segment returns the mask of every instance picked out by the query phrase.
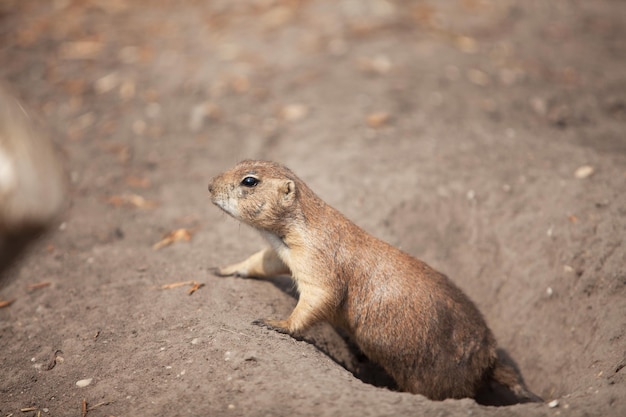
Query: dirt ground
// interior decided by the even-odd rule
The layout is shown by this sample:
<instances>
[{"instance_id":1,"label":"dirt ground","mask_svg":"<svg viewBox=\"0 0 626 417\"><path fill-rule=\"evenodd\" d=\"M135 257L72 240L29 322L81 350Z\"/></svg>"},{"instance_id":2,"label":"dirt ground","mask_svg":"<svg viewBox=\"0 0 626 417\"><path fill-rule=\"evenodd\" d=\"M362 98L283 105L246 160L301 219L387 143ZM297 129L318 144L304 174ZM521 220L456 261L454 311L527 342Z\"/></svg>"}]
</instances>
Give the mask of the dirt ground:
<instances>
[{"instance_id":1,"label":"dirt ground","mask_svg":"<svg viewBox=\"0 0 626 417\"><path fill-rule=\"evenodd\" d=\"M607 0L588 1L450 0L423 2L368 0L131 1L127 0L1 0L0 5L0 75L41 118L64 155L70 185L70 206L59 224L2 278L0 300L16 300L0 311L0 416L191 416L391 415L626 416L626 29L626 2ZM287 164L323 198L362 227L448 274L479 306L505 352L517 363L529 387L547 403L488 408L469 399L438 402L393 390L331 329L320 325L303 342L250 324L259 317L286 317L296 303L287 278L265 281L214 277L209 268L243 259L264 245L261 238L211 206L206 189L209 178L244 158L271 159ZM189 295L194 281L202 285Z\"/></svg>"}]
</instances>

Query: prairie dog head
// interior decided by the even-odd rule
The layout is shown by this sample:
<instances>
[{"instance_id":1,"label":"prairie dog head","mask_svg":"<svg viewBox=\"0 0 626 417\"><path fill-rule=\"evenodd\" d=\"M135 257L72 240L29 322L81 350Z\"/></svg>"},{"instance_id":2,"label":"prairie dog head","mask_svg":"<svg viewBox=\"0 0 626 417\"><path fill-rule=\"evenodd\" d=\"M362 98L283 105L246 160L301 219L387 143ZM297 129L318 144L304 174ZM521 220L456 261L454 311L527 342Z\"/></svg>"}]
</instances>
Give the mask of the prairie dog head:
<instances>
[{"instance_id":1,"label":"prairie dog head","mask_svg":"<svg viewBox=\"0 0 626 417\"><path fill-rule=\"evenodd\" d=\"M233 217L256 228L277 232L284 229L286 218L292 217L298 191L296 185L297 179L293 173L284 166L272 162L247 160L241 162L231 169L220 174L212 179L208 186L212 202Z\"/></svg>"}]
</instances>

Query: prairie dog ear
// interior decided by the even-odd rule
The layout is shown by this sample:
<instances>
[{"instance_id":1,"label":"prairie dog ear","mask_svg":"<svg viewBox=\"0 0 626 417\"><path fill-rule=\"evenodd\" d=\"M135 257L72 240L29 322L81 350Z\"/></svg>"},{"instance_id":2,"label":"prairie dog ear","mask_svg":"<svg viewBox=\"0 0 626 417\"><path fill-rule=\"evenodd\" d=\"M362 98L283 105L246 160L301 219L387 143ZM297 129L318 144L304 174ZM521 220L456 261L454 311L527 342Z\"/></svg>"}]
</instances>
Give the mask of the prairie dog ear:
<instances>
[{"instance_id":1,"label":"prairie dog ear","mask_svg":"<svg viewBox=\"0 0 626 417\"><path fill-rule=\"evenodd\" d=\"M285 205L290 204L295 200L296 191L296 187L294 181L290 180L284 180L279 188L281 199Z\"/></svg>"}]
</instances>

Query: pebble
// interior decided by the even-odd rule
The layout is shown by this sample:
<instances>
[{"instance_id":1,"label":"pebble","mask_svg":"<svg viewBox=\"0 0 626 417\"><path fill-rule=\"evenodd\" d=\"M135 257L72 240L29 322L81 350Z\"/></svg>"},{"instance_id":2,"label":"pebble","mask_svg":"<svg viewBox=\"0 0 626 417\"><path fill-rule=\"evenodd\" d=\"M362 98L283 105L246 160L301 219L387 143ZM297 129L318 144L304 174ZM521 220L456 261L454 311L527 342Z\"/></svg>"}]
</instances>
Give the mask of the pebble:
<instances>
[{"instance_id":1,"label":"pebble","mask_svg":"<svg viewBox=\"0 0 626 417\"><path fill-rule=\"evenodd\" d=\"M77 387L82 388L89 386L92 382L93 379L91 378L87 378L89 379L85 379L77 381L76 384Z\"/></svg>"},{"instance_id":2,"label":"pebble","mask_svg":"<svg viewBox=\"0 0 626 417\"><path fill-rule=\"evenodd\" d=\"M280 116L285 120L289 122L294 122L303 119L308 115L309 111L308 107L302 104L290 104L283 107L280 112Z\"/></svg>"},{"instance_id":3,"label":"pebble","mask_svg":"<svg viewBox=\"0 0 626 417\"><path fill-rule=\"evenodd\" d=\"M591 176L594 172L594 168L593 167L588 165L583 165L585 166L582 166L577 169L576 170L574 174L576 178L581 179L587 178Z\"/></svg>"},{"instance_id":4,"label":"pebble","mask_svg":"<svg viewBox=\"0 0 626 417\"><path fill-rule=\"evenodd\" d=\"M551 408L555 408L559 406L559 401L555 399L555 400L552 401L548 403L548 406Z\"/></svg>"}]
</instances>

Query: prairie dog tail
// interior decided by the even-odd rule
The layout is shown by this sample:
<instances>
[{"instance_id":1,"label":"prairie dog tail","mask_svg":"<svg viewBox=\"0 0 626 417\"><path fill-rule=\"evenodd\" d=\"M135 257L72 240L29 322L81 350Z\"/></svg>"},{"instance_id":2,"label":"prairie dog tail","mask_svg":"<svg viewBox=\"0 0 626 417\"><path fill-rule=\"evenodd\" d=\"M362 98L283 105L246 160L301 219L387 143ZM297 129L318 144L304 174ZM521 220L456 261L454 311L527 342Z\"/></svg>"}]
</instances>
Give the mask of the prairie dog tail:
<instances>
[{"instance_id":1,"label":"prairie dog tail","mask_svg":"<svg viewBox=\"0 0 626 417\"><path fill-rule=\"evenodd\" d=\"M502 385L509 389L517 398L518 402L522 403L531 402L544 402L544 400L529 390L528 390L518 372L511 366L502 362L502 361L498 359L494 366L491 377L492 381Z\"/></svg>"}]
</instances>

